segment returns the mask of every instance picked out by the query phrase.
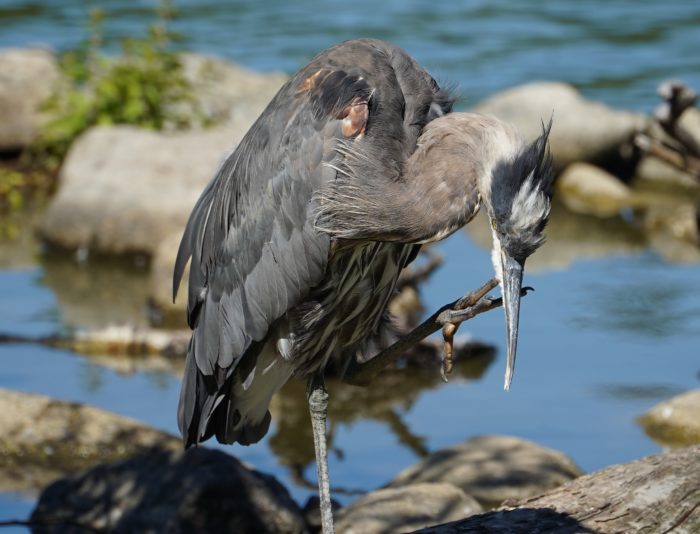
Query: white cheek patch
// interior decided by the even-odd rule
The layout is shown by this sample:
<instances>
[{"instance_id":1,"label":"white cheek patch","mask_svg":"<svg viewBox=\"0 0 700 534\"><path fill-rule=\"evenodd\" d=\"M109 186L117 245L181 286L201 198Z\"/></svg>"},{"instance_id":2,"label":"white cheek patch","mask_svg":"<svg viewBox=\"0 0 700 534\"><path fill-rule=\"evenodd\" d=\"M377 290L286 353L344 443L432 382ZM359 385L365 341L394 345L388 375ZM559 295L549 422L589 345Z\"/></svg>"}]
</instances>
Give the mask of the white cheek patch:
<instances>
[{"instance_id":1,"label":"white cheek patch","mask_svg":"<svg viewBox=\"0 0 700 534\"><path fill-rule=\"evenodd\" d=\"M491 256L492 261L494 269L495 276L497 279L502 290L503 279L502 264L501 253L502 247L499 239L497 235L495 230L492 229L493 245Z\"/></svg>"},{"instance_id":2,"label":"white cheek patch","mask_svg":"<svg viewBox=\"0 0 700 534\"><path fill-rule=\"evenodd\" d=\"M550 204L545 194L534 186L534 181L533 174L531 173L524 182L514 198L510 215L510 222L513 229L518 230L524 230L531 226L535 222L540 221L549 215Z\"/></svg>"}]
</instances>

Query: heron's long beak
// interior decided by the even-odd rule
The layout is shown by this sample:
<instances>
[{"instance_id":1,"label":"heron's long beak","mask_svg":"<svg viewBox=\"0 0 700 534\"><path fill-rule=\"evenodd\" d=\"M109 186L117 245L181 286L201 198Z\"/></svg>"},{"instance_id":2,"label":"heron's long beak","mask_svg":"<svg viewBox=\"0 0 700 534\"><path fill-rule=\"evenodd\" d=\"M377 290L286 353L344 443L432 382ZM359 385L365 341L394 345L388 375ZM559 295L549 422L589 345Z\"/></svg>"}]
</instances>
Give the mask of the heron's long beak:
<instances>
[{"instance_id":1,"label":"heron's long beak","mask_svg":"<svg viewBox=\"0 0 700 534\"><path fill-rule=\"evenodd\" d=\"M511 257L503 251L501 251L502 267L502 291L506 322L507 342L507 363L505 375L504 389L509 390L513 377L517 346L521 289L523 273L523 264Z\"/></svg>"}]
</instances>

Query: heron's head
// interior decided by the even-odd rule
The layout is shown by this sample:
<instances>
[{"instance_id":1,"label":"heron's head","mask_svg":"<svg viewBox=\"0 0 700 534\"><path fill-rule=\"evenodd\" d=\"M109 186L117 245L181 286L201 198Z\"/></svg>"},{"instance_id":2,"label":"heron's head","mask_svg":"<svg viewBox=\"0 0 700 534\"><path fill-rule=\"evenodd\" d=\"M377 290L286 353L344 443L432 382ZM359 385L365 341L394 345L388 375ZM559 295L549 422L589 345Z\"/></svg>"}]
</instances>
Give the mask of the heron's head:
<instances>
[{"instance_id":1,"label":"heron's head","mask_svg":"<svg viewBox=\"0 0 700 534\"><path fill-rule=\"evenodd\" d=\"M497 159L491 170L483 200L491 225L493 237L492 262L502 290L507 330L507 365L504 388L508 389L512 380L517 344L521 285L525 261L544 241L543 232L548 220L551 205L552 163L548 148L548 139L552 121L543 128L542 134L531 144L516 142L505 152L508 156Z\"/></svg>"}]
</instances>

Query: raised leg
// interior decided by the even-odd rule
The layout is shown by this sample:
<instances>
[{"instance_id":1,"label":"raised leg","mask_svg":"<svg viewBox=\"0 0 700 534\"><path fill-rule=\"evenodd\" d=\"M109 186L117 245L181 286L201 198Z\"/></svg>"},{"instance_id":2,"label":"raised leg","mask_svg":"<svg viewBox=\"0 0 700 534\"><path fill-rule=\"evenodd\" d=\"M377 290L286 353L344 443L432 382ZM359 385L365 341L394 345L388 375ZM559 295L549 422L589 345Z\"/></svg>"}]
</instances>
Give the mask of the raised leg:
<instances>
[{"instance_id":1,"label":"raised leg","mask_svg":"<svg viewBox=\"0 0 700 534\"><path fill-rule=\"evenodd\" d=\"M334 529L330 491L326 438L326 425L328 401L328 394L325 387L322 375L318 373L310 379L308 387L308 397L314 440L315 453L316 457L322 529L323 534L334 534Z\"/></svg>"}]
</instances>

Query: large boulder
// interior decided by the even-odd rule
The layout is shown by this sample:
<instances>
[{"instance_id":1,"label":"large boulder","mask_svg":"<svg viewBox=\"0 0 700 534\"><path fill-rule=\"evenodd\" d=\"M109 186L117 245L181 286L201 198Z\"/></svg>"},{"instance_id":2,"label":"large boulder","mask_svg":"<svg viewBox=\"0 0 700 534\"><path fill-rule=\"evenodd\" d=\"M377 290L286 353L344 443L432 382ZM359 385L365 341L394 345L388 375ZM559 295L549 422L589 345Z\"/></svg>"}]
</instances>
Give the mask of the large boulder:
<instances>
[{"instance_id":1,"label":"large boulder","mask_svg":"<svg viewBox=\"0 0 700 534\"><path fill-rule=\"evenodd\" d=\"M479 436L462 443L436 452L400 473L388 486L394 488L425 482L444 482L453 484L472 496L485 507L494 507L509 498L526 498L556 487L582 474L580 469L564 454L516 437L504 436Z\"/></svg>"},{"instance_id":2,"label":"large boulder","mask_svg":"<svg viewBox=\"0 0 700 534\"><path fill-rule=\"evenodd\" d=\"M89 406L57 400L41 395L17 392L0 388L0 475L0 491L14 491L41 488L58 477L73 473L104 461L130 457L155 447L166 450L181 450L181 439L146 426L131 419Z\"/></svg>"},{"instance_id":3,"label":"large boulder","mask_svg":"<svg viewBox=\"0 0 700 534\"><path fill-rule=\"evenodd\" d=\"M40 234L48 242L66 249L82 248L108 254L143 253L150 256L162 240L178 229L182 231L194 204L224 157L240 139L243 133L229 126L212 129L172 133L160 133L127 126L91 128L73 144L61 170L58 190L39 225Z\"/></svg>"},{"instance_id":4,"label":"large boulder","mask_svg":"<svg viewBox=\"0 0 700 534\"><path fill-rule=\"evenodd\" d=\"M374 491L359 499L347 507L340 510L336 516L336 529L339 534L378 534L390 532L407 532L411 530L462 519L482 511L482 508L477 501L453 485L444 483L424 483L397 488L387 488Z\"/></svg>"},{"instance_id":5,"label":"large boulder","mask_svg":"<svg viewBox=\"0 0 700 534\"><path fill-rule=\"evenodd\" d=\"M546 124L553 117L550 143L555 165L559 170L572 162L583 161L606 165L612 160L616 161L626 156L620 152L630 146L635 133L646 128L649 119L639 114L613 110L601 103L587 100L572 86L559 82L535 82L502 91L479 103L473 110L483 113L491 114L515 124L527 140L531 140L542 133L542 123Z\"/></svg>"},{"instance_id":6,"label":"large boulder","mask_svg":"<svg viewBox=\"0 0 700 534\"><path fill-rule=\"evenodd\" d=\"M49 97L60 78L60 71L55 57L50 51L41 49L0 49L0 151L16 150L28 145L37 138L41 117L41 105Z\"/></svg>"},{"instance_id":7,"label":"large boulder","mask_svg":"<svg viewBox=\"0 0 700 534\"><path fill-rule=\"evenodd\" d=\"M286 490L274 477L255 471L223 452L204 448L195 448L185 452L153 451L129 460L103 464L77 476L58 481L44 491L31 517L36 532L74 533L96 530L118 533L147 532L187 533L192 532L238 532L301 533L307 530L301 512Z\"/></svg>"}]
</instances>

